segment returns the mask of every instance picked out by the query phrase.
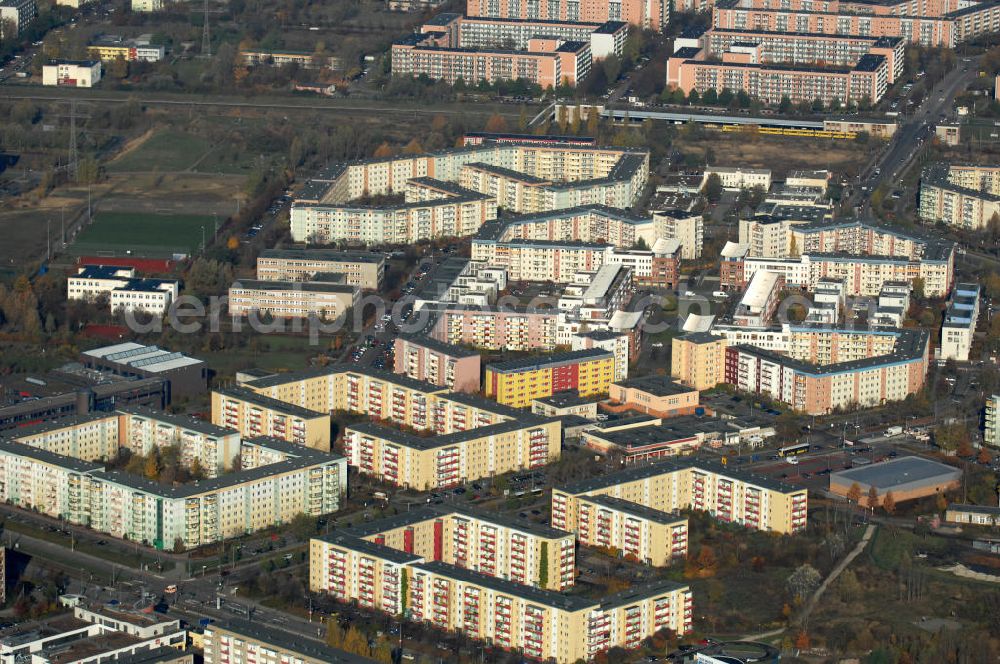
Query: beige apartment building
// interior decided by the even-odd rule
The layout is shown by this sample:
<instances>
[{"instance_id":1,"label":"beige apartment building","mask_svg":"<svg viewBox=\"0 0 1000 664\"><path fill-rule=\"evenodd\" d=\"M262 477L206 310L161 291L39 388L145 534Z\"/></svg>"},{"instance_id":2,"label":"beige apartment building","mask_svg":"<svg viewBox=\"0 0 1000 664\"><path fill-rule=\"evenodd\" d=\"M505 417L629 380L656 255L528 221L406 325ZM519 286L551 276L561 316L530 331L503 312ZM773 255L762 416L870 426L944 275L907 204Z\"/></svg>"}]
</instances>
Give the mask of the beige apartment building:
<instances>
[{"instance_id":1,"label":"beige apartment building","mask_svg":"<svg viewBox=\"0 0 1000 664\"><path fill-rule=\"evenodd\" d=\"M256 270L257 279L265 281L309 281L318 274L342 274L344 283L365 290L377 290L381 287L385 274L386 258L384 253L352 251L338 251L323 249L272 249L262 251L257 259Z\"/></svg>"},{"instance_id":2,"label":"beige apartment building","mask_svg":"<svg viewBox=\"0 0 1000 664\"><path fill-rule=\"evenodd\" d=\"M232 619L220 623L214 621L205 628L203 642L203 664L240 664L253 662L263 664L371 664L372 660L325 645L314 640L294 637L284 630L273 629L259 621L251 622Z\"/></svg>"},{"instance_id":3,"label":"beige apartment building","mask_svg":"<svg viewBox=\"0 0 1000 664\"><path fill-rule=\"evenodd\" d=\"M327 452L331 451L331 422L328 410L321 412L300 407L288 402L267 397L250 390L239 388L225 388L212 391L212 423L217 426L235 429L243 438L253 438L259 436L268 436Z\"/></svg>"},{"instance_id":4,"label":"beige apartment building","mask_svg":"<svg viewBox=\"0 0 1000 664\"><path fill-rule=\"evenodd\" d=\"M700 392L714 387L725 380L725 350L727 346L726 338L704 332L688 334L671 340L671 376Z\"/></svg>"},{"instance_id":5,"label":"beige apartment building","mask_svg":"<svg viewBox=\"0 0 1000 664\"><path fill-rule=\"evenodd\" d=\"M604 495L632 502L656 510L667 512L683 509L692 509L707 512L719 520L740 524L752 529L787 534L805 529L807 518L807 491L766 478L731 469L706 461L689 460L676 462L666 461L636 467L578 482L562 488L554 488L552 494L552 527L579 532L583 502L590 496Z\"/></svg>"},{"instance_id":6,"label":"beige apartment building","mask_svg":"<svg viewBox=\"0 0 1000 664\"><path fill-rule=\"evenodd\" d=\"M576 532L581 544L620 552L627 558L654 566L665 566L686 558L688 551L688 519L678 514L664 512L608 495L587 495L579 499L579 518Z\"/></svg>"},{"instance_id":7,"label":"beige apartment building","mask_svg":"<svg viewBox=\"0 0 1000 664\"><path fill-rule=\"evenodd\" d=\"M333 321L342 317L356 305L360 298L359 287L342 283L339 275L327 276L314 276L311 281L281 281L243 280L233 283L228 292L228 309L231 316L243 316L268 314L275 318L306 318L314 316L323 321Z\"/></svg>"},{"instance_id":8,"label":"beige apartment building","mask_svg":"<svg viewBox=\"0 0 1000 664\"><path fill-rule=\"evenodd\" d=\"M168 413L138 406L126 406L117 411L119 438L120 445L137 453L148 454L155 448L174 446L180 447L180 460L187 467L192 467L195 461L207 477L214 477L233 468L233 461L240 453L241 445L240 432L231 428L224 428L193 417Z\"/></svg>"},{"instance_id":9,"label":"beige apartment building","mask_svg":"<svg viewBox=\"0 0 1000 664\"><path fill-rule=\"evenodd\" d=\"M12 440L49 452L90 462L107 461L115 458L118 452L120 434L119 419L116 413L95 413L97 412L64 417L15 429L6 433Z\"/></svg>"}]
</instances>

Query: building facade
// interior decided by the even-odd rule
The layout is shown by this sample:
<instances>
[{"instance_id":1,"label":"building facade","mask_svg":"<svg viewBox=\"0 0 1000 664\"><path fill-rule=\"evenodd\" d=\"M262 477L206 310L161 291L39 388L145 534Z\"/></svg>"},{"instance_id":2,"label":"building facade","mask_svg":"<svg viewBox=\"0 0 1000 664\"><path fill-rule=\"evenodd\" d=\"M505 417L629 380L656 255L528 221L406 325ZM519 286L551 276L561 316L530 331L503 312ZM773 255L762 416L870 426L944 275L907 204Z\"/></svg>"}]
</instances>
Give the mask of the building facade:
<instances>
[{"instance_id":1,"label":"building facade","mask_svg":"<svg viewBox=\"0 0 1000 664\"><path fill-rule=\"evenodd\" d=\"M502 404L517 408L530 408L532 400L568 390L576 390L582 397L607 393L611 384L615 379L615 357L613 353L599 349L566 352L546 357L512 361L487 365L485 369L484 394L495 399Z\"/></svg>"},{"instance_id":2,"label":"building facade","mask_svg":"<svg viewBox=\"0 0 1000 664\"><path fill-rule=\"evenodd\" d=\"M357 287L363 290L377 290L381 287L385 275L386 261L385 254L372 252L336 251L321 249L271 249L262 251L258 256L256 267L257 279L267 281L309 281L318 274L336 274L343 275L343 283Z\"/></svg>"},{"instance_id":3,"label":"building facade","mask_svg":"<svg viewBox=\"0 0 1000 664\"><path fill-rule=\"evenodd\" d=\"M453 391L474 393L479 391L481 382L481 358L479 353L454 345L441 342L426 336L399 336L394 347L394 371L416 380L424 381Z\"/></svg>"}]
</instances>

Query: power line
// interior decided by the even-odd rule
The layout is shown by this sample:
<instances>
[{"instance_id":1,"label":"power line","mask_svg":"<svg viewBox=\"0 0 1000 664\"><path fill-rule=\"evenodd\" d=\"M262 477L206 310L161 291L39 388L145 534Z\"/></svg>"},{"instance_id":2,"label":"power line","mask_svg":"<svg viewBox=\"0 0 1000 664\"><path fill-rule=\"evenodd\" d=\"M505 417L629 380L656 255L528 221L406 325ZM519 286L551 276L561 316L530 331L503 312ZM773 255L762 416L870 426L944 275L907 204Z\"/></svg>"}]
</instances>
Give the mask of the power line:
<instances>
[{"instance_id":1,"label":"power line","mask_svg":"<svg viewBox=\"0 0 1000 664\"><path fill-rule=\"evenodd\" d=\"M76 99L70 99L70 132L68 154L67 174L70 181L76 183L78 178L78 153L76 123Z\"/></svg>"}]
</instances>

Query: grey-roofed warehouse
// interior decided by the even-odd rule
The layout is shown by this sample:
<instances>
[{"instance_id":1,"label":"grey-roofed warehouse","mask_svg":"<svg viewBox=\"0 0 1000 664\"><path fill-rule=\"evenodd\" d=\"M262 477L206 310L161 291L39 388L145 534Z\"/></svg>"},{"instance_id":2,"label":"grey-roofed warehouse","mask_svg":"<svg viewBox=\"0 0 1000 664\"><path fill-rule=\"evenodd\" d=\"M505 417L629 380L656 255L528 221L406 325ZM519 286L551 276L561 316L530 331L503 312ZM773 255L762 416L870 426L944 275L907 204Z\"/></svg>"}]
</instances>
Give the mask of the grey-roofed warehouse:
<instances>
[{"instance_id":1,"label":"grey-roofed warehouse","mask_svg":"<svg viewBox=\"0 0 1000 664\"><path fill-rule=\"evenodd\" d=\"M962 475L961 470L936 461L915 456L909 456L832 473L830 477L830 491L845 497L856 482L861 491L861 504L867 504L867 496L871 487L875 487L881 501L890 490L895 502L910 500L942 492L958 486Z\"/></svg>"}]
</instances>

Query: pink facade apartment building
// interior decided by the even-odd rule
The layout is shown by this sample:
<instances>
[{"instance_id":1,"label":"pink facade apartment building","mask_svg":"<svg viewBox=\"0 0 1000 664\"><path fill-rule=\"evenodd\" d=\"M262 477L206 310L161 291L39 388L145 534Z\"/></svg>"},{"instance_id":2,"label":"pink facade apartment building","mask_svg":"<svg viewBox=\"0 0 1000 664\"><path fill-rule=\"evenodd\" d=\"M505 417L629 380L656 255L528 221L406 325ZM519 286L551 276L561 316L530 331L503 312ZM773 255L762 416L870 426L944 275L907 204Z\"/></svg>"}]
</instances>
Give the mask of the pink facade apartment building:
<instances>
[{"instance_id":1,"label":"pink facade apartment building","mask_svg":"<svg viewBox=\"0 0 1000 664\"><path fill-rule=\"evenodd\" d=\"M459 392L478 392L481 384L481 358L478 353L456 345L442 342L426 336L401 337L397 339L394 351L394 372L406 375L412 379L424 381Z\"/></svg>"}]
</instances>

